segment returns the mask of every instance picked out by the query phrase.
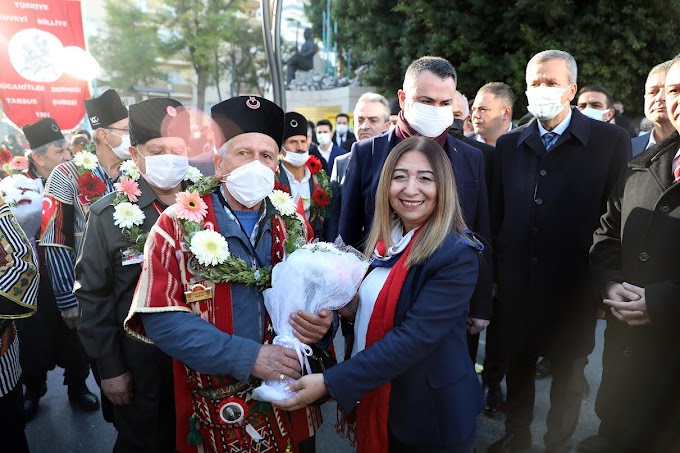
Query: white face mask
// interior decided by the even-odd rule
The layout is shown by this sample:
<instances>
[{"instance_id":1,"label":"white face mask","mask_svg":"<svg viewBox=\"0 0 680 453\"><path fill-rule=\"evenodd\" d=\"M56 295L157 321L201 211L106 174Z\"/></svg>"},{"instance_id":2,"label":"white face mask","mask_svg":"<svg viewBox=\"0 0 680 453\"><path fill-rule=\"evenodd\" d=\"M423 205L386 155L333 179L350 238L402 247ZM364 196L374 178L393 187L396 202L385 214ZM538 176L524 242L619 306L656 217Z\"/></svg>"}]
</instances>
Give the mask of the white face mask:
<instances>
[{"instance_id":1,"label":"white face mask","mask_svg":"<svg viewBox=\"0 0 680 453\"><path fill-rule=\"evenodd\" d=\"M563 93L569 88L538 86L529 88L525 93L527 97L529 104L527 108L530 113L540 121L546 121L555 118L568 104L563 104L561 100Z\"/></svg>"},{"instance_id":2,"label":"white face mask","mask_svg":"<svg viewBox=\"0 0 680 453\"><path fill-rule=\"evenodd\" d=\"M344 124L339 124L336 126L336 130L339 135L343 135L347 134L348 130L348 125Z\"/></svg>"},{"instance_id":3,"label":"white face mask","mask_svg":"<svg viewBox=\"0 0 680 453\"><path fill-rule=\"evenodd\" d=\"M266 198L274 190L275 176L273 171L258 160L256 160L237 168L223 178L222 181L231 195L242 205L251 208Z\"/></svg>"},{"instance_id":4,"label":"white face mask","mask_svg":"<svg viewBox=\"0 0 680 453\"><path fill-rule=\"evenodd\" d=\"M283 156L283 160L288 163L295 167L300 167L304 165L309 159L309 152L299 153L285 150L285 156Z\"/></svg>"},{"instance_id":5,"label":"white face mask","mask_svg":"<svg viewBox=\"0 0 680 453\"><path fill-rule=\"evenodd\" d=\"M606 121L604 117L609 111L609 109L604 110L600 110L588 107L582 110L581 109L581 113L590 118L600 121Z\"/></svg>"},{"instance_id":6,"label":"white face mask","mask_svg":"<svg viewBox=\"0 0 680 453\"><path fill-rule=\"evenodd\" d=\"M317 140L319 144L324 146L330 144L332 138L330 133L317 133Z\"/></svg>"},{"instance_id":7,"label":"white face mask","mask_svg":"<svg viewBox=\"0 0 680 453\"><path fill-rule=\"evenodd\" d=\"M453 122L453 110L451 106L447 106L437 107L416 102L415 101L409 109L404 109L404 117L411 127L417 132L423 136L432 138L440 136L446 130L450 127Z\"/></svg>"},{"instance_id":8,"label":"white face mask","mask_svg":"<svg viewBox=\"0 0 680 453\"><path fill-rule=\"evenodd\" d=\"M115 135L121 138L121 144L116 147L112 147L109 145L114 153L122 160L129 159L131 156L129 152L130 142L130 135L119 135L115 133L111 132L111 134Z\"/></svg>"},{"instance_id":9,"label":"white face mask","mask_svg":"<svg viewBox=\"0 0 680 453\"><path fill-rule=\"evenodd\" d=\"M148 156L144 156L138 151L139 155L145 160L146 172L143 176L148 183L161 190L169 190L177 186L185 177L189 168L189 164L187 156L168 154Z\"/></svg>"}]
</instances>

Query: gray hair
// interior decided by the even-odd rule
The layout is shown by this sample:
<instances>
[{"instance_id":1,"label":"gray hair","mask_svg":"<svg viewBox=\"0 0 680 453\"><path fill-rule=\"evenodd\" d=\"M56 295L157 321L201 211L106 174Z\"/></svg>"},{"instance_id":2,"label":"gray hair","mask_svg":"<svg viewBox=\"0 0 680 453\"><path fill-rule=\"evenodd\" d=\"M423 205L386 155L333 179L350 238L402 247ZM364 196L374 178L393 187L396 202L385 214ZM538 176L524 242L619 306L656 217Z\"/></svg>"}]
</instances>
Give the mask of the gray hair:
<instances>
[{"instance_id":1,"label":"gray hair","mask_svg":"<svg viewBox=\"0 0 680 453\"><path fill-rule=\"evenodd\" d=\"M565 62L568 70L569 83L576 83L578 74L577 65L574 57L565 51L557 50L545 50L538 53L530 59L527 65L527 71L524 78L528 75L528 69L533 65L556 59L560 59Z\"/></svg>"},{"instance_id":2,"label":"gray hair","mask_svg":"<svg viewBox=\"0 0 680 453\"><path fill-rule=\"evenodd\" d=\"M432 56L423 56L413 61L408 67L406 71L403 84L403 88L410 87L415 81L420 72L425 71L429 71L439 78L445 80L450 77L457 83L457 74L455 69L449 61L443 58Z\"/></svg>"},{"instance_id":3,"label":"gray hair","mask_svg":"<svg viewBox=\"0 0 680 453\"><path fill-rule=\"evenodd\" d=\"M31 152L34 153L40 154L41 156L45 155L49 147L53 145L57 147L63 147L67 146L68 143L66 139L59 139L37 147L32 149Z\"/></svg>"},{"instance_id":4,"label":"gray hair","mask_svg":"<svg viewBox=\"0 0 680 453\"><path fill-rule=\"evenodd\" d=\"M355 106L355 112L358 105L364 103L370 103L370 102L382 104L385 110L384 118L385 122L389 121L390 114L390 110L389 101L383 96L377 93L370 92L366 92L360 96Z\"/></svg>"},{"instance_id":5,"label":"gray hair","mask_svg":"<svg viewBox=\"0 0 680 453\"><path fill-rule=\"evenodd\" d=\"M468 98L462 93L460 91L456 91L456 96L462 98L465 110L464 112L463 112L466 117L470 114L470 106Z\"/></svg>"},{"instance_id":6,"label":"gray hair","mask_svg":"<svg viewBox=\"0 0 680 453\"><path fill-rule=\"evenodd\" d=\"M674 60L668 60L655 66L651 69L648 75L649 78L653 75L661 73L666 74L670 69L673 64Z\"/></svg>"}]
</instances>

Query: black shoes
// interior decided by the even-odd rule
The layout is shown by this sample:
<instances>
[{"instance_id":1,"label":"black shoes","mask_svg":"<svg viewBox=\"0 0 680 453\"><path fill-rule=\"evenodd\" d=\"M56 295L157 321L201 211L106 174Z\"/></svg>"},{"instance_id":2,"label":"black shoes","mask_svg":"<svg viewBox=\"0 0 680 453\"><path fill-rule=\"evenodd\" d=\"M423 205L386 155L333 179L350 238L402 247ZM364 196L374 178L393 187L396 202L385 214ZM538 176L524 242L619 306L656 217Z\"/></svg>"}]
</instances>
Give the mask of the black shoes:
<instances>
[{"instance_id":1,"label":"black shoes","mask_svg":"<svg viewBox=\"0 0 680 453\"><path fill-rule=\"evenodd\" d=\"M86 411L96 411L100 405L99 400L96 395L89 391L86 385L84 384L76 388L69 387L68 393L69 401L80 409Z\"/></svg>"},{"instance_id":2,"label":"black shoes","mask_svg":"<svg viewBox=\"0 0 680 453\"><path fill-rule=\"evenodd\" d=\"M546 358L542 358L536 365L536 379L542 379L551 376L551 367L550 360Z\"/></svg>"},{"instance_id":3,"label":"black shoes","mask_svg":"<svg viewBox=\"0 0 680 453\"><path fill-rule=\"evenodd\" d=\"M596 435L587 438L580 442L576 448L577 451L583 453L607 453L611 452L614 453L616 449L612 443L607 438L600 435Z\"/></svg>"},{"instance_id":4,"label":"black shoes","mask_svg":"<svg viewBox=\"0 0 680 453\"><path fill-rule=\"evenodd\" d=\"M39 408L39 402L41 397L45 395L47 390L46 383L43 383L38 390L33 390L27 386L24 395L24 413L25 421L28 422L34 418Z\"/></svg>"},{"instance_id":5,"label":"black shoes","mask_svg":"<svg viewBox=\"0 0 680 453\"><path fill-rule=\"evenodd\" d=\"M491 416L495 416L500 412L503 401L503 395L502 390L500 384L493 384L491 385L484 385L485 410L485 414Z\"/></svg>"},{"instance_id":6,"label":"black shoes","mask_svg":"<svg viewBox=\"0 0 680 453\"><path fill-rule=\"evenodd\" d=\"M530 449L532 446L532 437L530 432L516 433L510 431L505 433L502 437L491 445L487 451L489 453L503 453L518 452Z\"/></svg>"}]
</instances>

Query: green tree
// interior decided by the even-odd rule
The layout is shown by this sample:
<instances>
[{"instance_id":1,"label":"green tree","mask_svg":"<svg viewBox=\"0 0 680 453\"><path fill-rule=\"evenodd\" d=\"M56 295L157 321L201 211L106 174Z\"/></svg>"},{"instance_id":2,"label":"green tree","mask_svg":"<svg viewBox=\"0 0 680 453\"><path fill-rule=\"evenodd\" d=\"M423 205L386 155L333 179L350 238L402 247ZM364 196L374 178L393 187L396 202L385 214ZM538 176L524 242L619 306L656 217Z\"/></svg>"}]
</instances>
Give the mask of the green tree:
<instances>
[{"instance_id":1,"label":"green tree","mask_svg":"<svg viewBox=\"0 0 680 453\"><path fill-rule=\"evenodd\" d=\"M555 48L570 52L576 59L579 66L579 85L598 84L605 86L634 113L641 113L644 80L651 66L673 57L680 49L674 46L677 26L680 21L680 0L619 0L615 2L603 0L456 0L333 0L331 6L333 19L338 21L339 47L352 47L353 62L370 64L367 82L375 85L386 94L393 96L401 85L405 69L412 60L423 55L439 55L451 61L459 72L459 89L471 97L482 84L491 81L504 81L512 87L518 98L516 106L517 117L522 114L526 102L524 74L526 62L534 54L544 49ZM311 4L308 12L312 20L319 16L326 2L317 0Z\"/></svg>"},{"instance_id":2,"label":"green tree","mask_svg":"<svg viewBox=\"0 0 680 453\"><path fill-rule=\"evenodd\" d=\"M163 53L168 56L185 55L191 63L197 76L197 108L203 110L205 106L205 93L211 74L215 74L219 59L224 51L224 43L230 39L230 29L224 25L229 23L231 17L239 11L243 2L239 0L167 0L157 17L162 30Z\"/></svg>"},{"instance_id":3,"label":"green tree","mask_svg":"<svg viewBox=\"0 0 680 453\"><path fill-rule=\"evenodd\" d=\"M150 85L156 80L165 80L165 74L158 68L157 59L160 55L160 43L155 25L151 22L149 17L133 4L132 0L106 0L105 4L106 16L106 33L91 40L92 51L105 72L110 78L111 87L123 91L128 90L134 85Z\"/></svg>"}]
</instances>

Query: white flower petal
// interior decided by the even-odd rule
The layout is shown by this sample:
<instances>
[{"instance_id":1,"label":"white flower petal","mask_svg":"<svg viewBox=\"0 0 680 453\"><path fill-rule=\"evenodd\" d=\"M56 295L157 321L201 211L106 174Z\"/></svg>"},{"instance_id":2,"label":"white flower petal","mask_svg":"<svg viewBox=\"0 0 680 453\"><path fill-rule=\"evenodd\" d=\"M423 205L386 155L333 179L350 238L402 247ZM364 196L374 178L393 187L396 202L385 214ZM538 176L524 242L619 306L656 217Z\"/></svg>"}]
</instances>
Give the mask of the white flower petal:
<instances>
[{"instance_id":1,"label":"white flower petal","mask_svg":"<svg viewBox=\"0 0 680 453\"><path fill-rule=\"evenodd\" d=\"M296 205L291 196L286 192L279 190L274 190L269 196L271 202L280 215L285 216L293 215L296 211Z\"/></svg>"},{"instance_id":2,"label":"white flower petal","mask_svg":"<svg viewBox=\"0 0 680 453\"><path fill-rule=\"evenodd\" d=\"M141 209L136 205L128 202L124 202L119 204L115 207L113 216L115 225L122 229L130 228L133 226L138 226L143 224L145 217L145 215Z\"/></svg>"},{"instance_id":3,"label":"white flower petal","mask_svg":"<svg viewBox=\"0 0 680 453\"><path fill-rule=\"evenodd\" d=\"M222 235L215 231L211 230L204 230L194 234L191 238L190 243L190 250L198 260L201 265L208 266L213 266L224 263L228 259L230 255L227 241Z\"/></svg>"}]
</instances>

